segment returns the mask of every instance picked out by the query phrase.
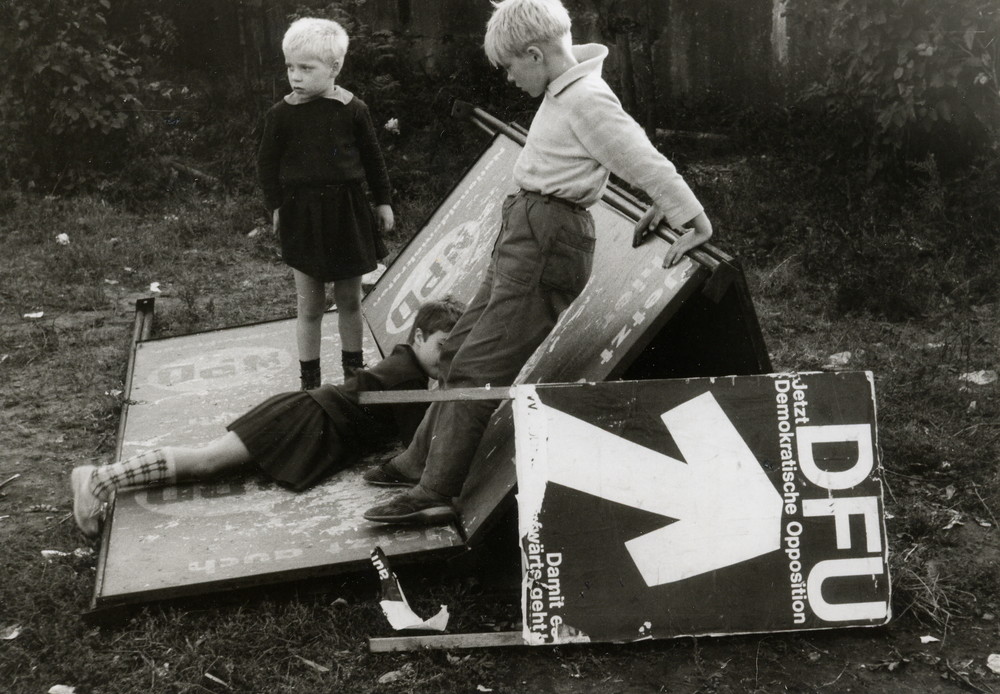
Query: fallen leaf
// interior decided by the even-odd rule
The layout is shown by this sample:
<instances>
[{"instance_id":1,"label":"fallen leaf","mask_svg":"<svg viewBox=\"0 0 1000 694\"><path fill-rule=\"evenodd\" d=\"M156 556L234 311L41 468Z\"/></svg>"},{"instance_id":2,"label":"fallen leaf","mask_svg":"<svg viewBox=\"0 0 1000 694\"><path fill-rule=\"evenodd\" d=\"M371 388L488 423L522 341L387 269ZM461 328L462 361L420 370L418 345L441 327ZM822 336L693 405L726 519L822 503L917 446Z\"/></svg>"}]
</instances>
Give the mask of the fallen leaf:
<instances>
[{"instance_id":1,"label":"fallen leaf","mask_svg":"<svg viewBox=\"0 0 1000 694\"><path fill-rule=\"evenodd\" d=\"M850 362L853 354L849 351L845 351L830 355L827 360L827 363L822 367L825 369L834 369L846 367Z\"/></svg>"},{"instance_id":2,"label":"fallen leaf","mask_svg":"<svg viewBox=\"0 0 1000 694\"><path fill-rule=\"evenodd\" d=\"M493 692L494 690L490 688L484 686L480 684L481 685L477 685L477 691L482 692Z\"/></svg>"},{"instance_id":3,"label":"fallen leaf","mask_svg":"<svg viewBox=\"0 0 1000 694\"><path fill-rule=\"evenodd\" d=\"M411 674L413 669L412 664L408 663L400 669L388 672L384 674L379 678L378 683L383 684L395 682L405 678Z\"/></svg>"},{"instance_id":4,"label":"fallen leaf","mask_svg":"<svg viewBox=\"0 0 1000 694\"><path fill-rule=\"evenodd\" d=\"M949 522L944 526L943 530L949 530L956 526L963 525L965 524L961 522L961 513L955 510L950 510L951 518Z\"/></svg>"},{"instance_id":5,"label":"fallen leaf","mask_svg":"<svg viewBox=\"0 0 1000 694\"><path fill-rule=\"evenodd\" d=\"M232 688L229 684L223 680L207 672L203 674L205 678L216 683L224 686L227 688Z\"/></svg>"},{"instance_id":6,"label":"fallen leaf","mask_svg":"<svg viewBox=\"0 0 1000 694\"><path fill-rule=\"evenodd\" d=\"M977 385L988 385L994 383L998 380L998 374L996 370L980 370L978 371L965 373L959 376L959 380Z\"/></svg>"},{"instance_id":7,"label":"fallen leaf","mask_svg":"<svg viewBox=\"0 0 1000 694\"><path fill-rule=\"evenodd\" d=\"M159 282L152 282L149 286L149 291L155 293L160 293L161 291Z\"/></svg>"},{"instance_id":8,"label":"fallen leaf","mask_svg":"<svg viewBox=\"0 0 1000 694\"><path fill-rule=\"evenodd\" d=\"M885 670L889 672L893 672L901 667L907 661L904 659L902 660L888 660L875 663L865 664L861 666L870 671Z\"/></svg>"},{"instance_id":9,"label":"fallen leaf","mask_svg":"<svg viewBox=\"0 0 1000 694\"><path fill-rule=\"evenodd\" d=\"M330 672L330 668L321 665L315 662L300 656L296 655L295 657L297 658L305 664L321 673Z\"/></svg>"},{"instance_id":10,"label":"fallen leaf","mask_svg":"<svg viewBox=\"0 0 1000 694\"><path fill-rule=\"evenodd\" d=\"M940 642L940 639L930 635L920 636L920 640L922 644L927 644L935 642Z\"/></svg>"},{"instance_id":11,"label":"fallen leaf","mask_svg":"<svg viewBox=\"0 0 1000 694\"><path fill-rule=\"evenodd\" d=\"M70 245L70 240L68 234L64 233L59 233L61 234L56 235L55 239L58 244L63 245Z\"/></svg>"},{"instance_id":12,"label":"fallen leaf","mask_svg":"<svg viewBox=\"0 0 1000 694\"><path fill-rule=\"evenodd\" d=\"M36 319L40 318L44 316L44 311L33 312L24 314L22 318L31 319Z\"/></svg>"},{"instance_id":13,"label":"fallen leaf","mask_svg":"<svg viewBox=\"0 0 1000 694\"><path fill-rule=\"evenodd\" d=\"M20 634L22 629L22 625L13 625L1 628L0 629L0 640L12 640L17 638Z\"/></svg>"},{"instance_id":14,"label":"fallen leaf","mask_svg":"<svg viewBox=\"0 0 1000 694\"><path fill-rule=\"evenodd\" d=\"M48 694L75 694L76 692L75 687L60 684L52 686L48 691Z\"/></svg>"},{"instance_id":15,"label":"fallen leaf","mask_svg":"<svg viewBox=\"0 0 1000 694\"><path fill-rule=\"evenodd\" d=\"M989 655L987 659L987 665L992 672L996 674L1000 674L1000 654L994 654Z\"/></svg>"}]
</instances>

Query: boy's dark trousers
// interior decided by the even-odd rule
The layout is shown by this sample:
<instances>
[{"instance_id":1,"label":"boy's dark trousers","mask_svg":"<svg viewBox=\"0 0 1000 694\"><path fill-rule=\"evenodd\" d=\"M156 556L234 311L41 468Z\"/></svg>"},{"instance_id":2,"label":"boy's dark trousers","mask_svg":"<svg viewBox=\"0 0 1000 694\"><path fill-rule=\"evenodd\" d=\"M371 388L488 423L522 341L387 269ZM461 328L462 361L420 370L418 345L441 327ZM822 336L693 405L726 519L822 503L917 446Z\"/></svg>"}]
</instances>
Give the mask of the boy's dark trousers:
<instances>
[{"instance_id":1,"label":"boy's dark trousers","mask_svg":"<svg viewBox=\"0 0 1000 694\"><path fill-rule=\"evenodd\" d=\"M584 289L591 273L595 243L594 222L588 210L558 198L520 191L503 202L501 227L484 281L444 344L441 368L443 388L510 386L527 360L550 333L559 316ZM498 403L490 401L433 402L409 447L393 461L394 466L409 476L421 476L421 486L445 496L459 496L483 432Z\"/></svg>"}]
</instances>

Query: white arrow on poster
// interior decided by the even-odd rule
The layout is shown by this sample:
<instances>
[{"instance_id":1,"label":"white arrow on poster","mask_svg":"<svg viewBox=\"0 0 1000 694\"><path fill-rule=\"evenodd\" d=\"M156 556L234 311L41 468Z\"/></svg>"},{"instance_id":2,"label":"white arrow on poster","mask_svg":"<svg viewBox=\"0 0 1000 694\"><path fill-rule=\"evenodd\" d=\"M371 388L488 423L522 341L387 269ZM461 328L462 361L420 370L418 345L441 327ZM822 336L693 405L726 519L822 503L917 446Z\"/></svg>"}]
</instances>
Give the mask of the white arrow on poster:
<instances>
[{"instance_id":1,"label":"white arrow on poster","mask_svg":"<svg viewBox=\"0 0 1000 694\"><path fill-rule=\"evenodd\" d=\"M868 373L820 373L634 382L517 386L514 404L519 517L524 574L523 597L525 641L535 644L588 640L615 641L697 634L718 634L879 625L888 620L890 599L880 469L878 464L873 381Z\"/></svg>"},{"instance_id":2,"label":"white arrow on poster","mask_svg":"<svg viewBox=\"0 0 1000 694\"><path fill-rule=\"evenodd\" d=\"M539 402L539 413L543 413L549 447L560 453L546 459L548 480L598 497L655 513L677 521L660 529L629 540L625 544L647 585L654 586L709 572L780 548L782 501L762 470L761 466L710 393L705 393L661 415L663 422L684 455L685 463L623 439ZM538 396L525 392L525 402Z\"/></svg>"}]
</instances>

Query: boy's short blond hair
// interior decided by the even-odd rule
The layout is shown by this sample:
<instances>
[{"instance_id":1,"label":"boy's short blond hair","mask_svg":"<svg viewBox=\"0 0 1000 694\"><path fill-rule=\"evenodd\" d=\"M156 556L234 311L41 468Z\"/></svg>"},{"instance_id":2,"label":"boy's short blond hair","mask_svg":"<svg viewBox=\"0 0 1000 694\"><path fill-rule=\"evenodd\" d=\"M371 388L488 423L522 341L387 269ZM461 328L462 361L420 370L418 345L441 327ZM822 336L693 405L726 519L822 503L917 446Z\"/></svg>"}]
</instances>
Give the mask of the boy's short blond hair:
<instances>
[{"instance_id":1,"label":"boy's short blond hair","mask_svg":"<svg viewBox=\"0 0 1000 694\"><path fill-rule=\"evenodd\" d=\"M347 33L340 24L331 20L309 17L296 19L288 28L283 38L282 49L285 56L296 53L310 55L330 66L343 61L348 48L349 40Z\"/></svg>"},{"instance_id":2,"label":"boy's short blond hair","mask_svg":"<svg viewBox=\"0 0 1000 694\"><path fill-rule=\"evenodd\" d=\"M498 66L523 53L529 45L562 39L571 32L571 19L566 9L559 0L504 0L494 3L494 11L488 22L484 42L484 49L491 65Z\"/></svg>"}]
</instances>

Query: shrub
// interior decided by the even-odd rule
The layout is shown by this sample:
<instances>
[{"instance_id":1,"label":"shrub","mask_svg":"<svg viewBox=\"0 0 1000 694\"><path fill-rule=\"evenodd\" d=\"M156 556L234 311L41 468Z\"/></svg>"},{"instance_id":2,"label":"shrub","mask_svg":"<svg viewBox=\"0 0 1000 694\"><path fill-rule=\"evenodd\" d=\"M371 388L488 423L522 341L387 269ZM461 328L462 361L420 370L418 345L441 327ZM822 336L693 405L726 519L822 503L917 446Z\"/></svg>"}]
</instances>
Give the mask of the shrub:
<instances>
[{"instance_id":1,"label":"shrub","mask_svg":"<svg viewBox=\"0 0 1000 694\"><path fill-rule=\"evenodd\" d=\"M0 148L0 177L8 181L66 188L93 181L102 173L114 170L135 153L138 120L141 112L140 95L144 90L138 79L141 71L138 61L126 53L108 28L107 17L111 9L108 0L10 0L0 5L0 22L11 30L0 33L0 81L0 118L7 128Z\"/></svg>"},{"instance_id":2,"label":"shrub","mask_svg":"<svg viewBox=\"0 0 1000 694\"><path fill-rule=\"evenodd\" d=\"M789 11L829 26L833 55L825 82L806 91L805 100L818 100L848 136L852 145L868 148L869 177L889 171L901 172L907 159L921 160L932 152L944 169L964 166L991 148L996 156L1000 141L1000 82L997 75L1000 56L1000 12L994 0L837 0L833 2L796 1Z\"/></svg>"}]
</instances>

